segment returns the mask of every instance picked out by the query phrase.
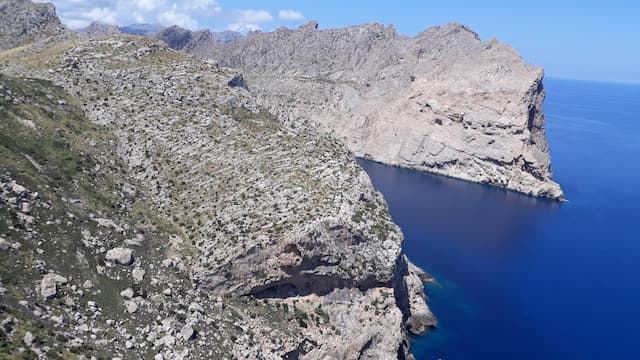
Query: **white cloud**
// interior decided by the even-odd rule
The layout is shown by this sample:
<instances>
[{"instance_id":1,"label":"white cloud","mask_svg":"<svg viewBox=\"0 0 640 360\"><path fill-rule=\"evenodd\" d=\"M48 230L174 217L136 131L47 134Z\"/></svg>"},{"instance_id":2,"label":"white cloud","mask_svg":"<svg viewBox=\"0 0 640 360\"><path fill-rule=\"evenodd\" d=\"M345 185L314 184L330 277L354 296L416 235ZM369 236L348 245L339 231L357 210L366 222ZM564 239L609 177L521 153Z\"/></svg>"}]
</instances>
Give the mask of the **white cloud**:
<instances>
[{"instance_id":1,"label":"white cloud","mask_svg":"<svg viewBox=\"0 0 640 360\"><path fill-rule=\"evenodd\" d=\"M229 24L229 26L227 26L227 30L236 31L243 33L250 31L262 30L262 28L257 24L236 23L232 23L234 24Z\"/></svg>"},{"instance_id":2,"label":"white cloud","mask_svg":"<svg viewBox=\"0 0 640 360\"><path fill-rule=\"evenodd\" d=\"M295 21L303 20L304 19L304 15L300 12L292 10L280 10L278 13L278 19L282 20Z\"/></svg>"},{"instance_id":3,"label":"white cloud","mask_svg":"<svg viewBox=\"0 0 640 360\"><path fill-rule=\"evenodd\" d=\"M175 3L170 11L166 11L158 15L158 22L166 26L177 25L183 28L194 30L198 29L198 22L189 15L184 13L178 12L176 4Z\"/></svg>"},{"instance_id":4,"label":"white cloud","mask_svg":"<svg viewBox=\"0 0 640 360\"><path fill-rule=\"evenodd\" d=\"M268 11L264 10L256 10L250 9L248 10L240 10L236 11L236 21L239 23L246 23L261 24L270 22L274 21L274 17Z\"/></svg>"},{"instance_id":5,"label":"white cloud","mask_svg":"<svg viewBox=\"0 0 640 360\"><path fill-rule=\"evenodd\" d=\"M106 8L94 8L89 11L85 13L86 18L92 21L100 21L106 23L114 23L117 15L113 10Z\"/></svg>"},{"instance_id":6,"label":"white cloud","mask_svg":"<svg viewBox=\"0 0 640 360\"><path fill-rule=\"evenodd\" d=\"M57 11L62 21L70 27L75 29L83 27L94 21L99 21L119 25L126 25L144 22L171 25L175 24L190 29L197 29L200 25L196 19L214 16L221 13L222 9L215 0L50 0L56 5Z\"/></svg>"},{"instance_id":7,"label":"white cloud","mask_svg":"<svg viewBox=\"0 0 640 360\"><path fill-rule=\"evenodd\" d=\"M223 9L220 5L218 0L41 0L53 2L56 6L58 14L63 22L73 29L78 29L86 26L95 21L124 26L136 23L158 23L166 26L175 25L194 30L216 23L221 29L225 28L243 32L259 30L266 24L278 21L291 21L300 20L305 17L299 12L291 10L280 10L276 16L268 11L261 9Z\"/></svg>"}]
</instances>

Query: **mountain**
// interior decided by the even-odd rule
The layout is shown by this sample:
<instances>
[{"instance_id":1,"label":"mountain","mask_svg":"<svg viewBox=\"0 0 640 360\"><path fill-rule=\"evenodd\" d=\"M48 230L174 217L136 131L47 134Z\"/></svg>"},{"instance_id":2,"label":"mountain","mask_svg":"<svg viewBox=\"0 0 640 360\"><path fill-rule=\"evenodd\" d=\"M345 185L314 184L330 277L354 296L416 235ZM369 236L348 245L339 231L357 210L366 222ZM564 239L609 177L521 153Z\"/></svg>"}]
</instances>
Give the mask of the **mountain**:
<instances>
[{"instance_id":1,"label":"mountain","mask_svg":"<svg viewBox=\"0 0 640 360\"><path fill-rule=\"evenodd\" d=\"M118 26L106 24L101 22L95 21L88 26L78 31L81 37L86 38L92 38L108 36L117 34L121 33L120 29Z\"/></svg>"},{"instance_id":2,"label":"mountain","mask_svg":"<svg viewBox=\"0 0 640 360\"><path fill-rule=\"evenodd\" d=\"M172 48L178 50L184 50L188 52L195 48L204 48L218 44L227 44L235 42L243 37L241 33L233 31L215 32L211 32L208 30L202 30L193 32L176 26L172 26L154 34L155 37L167 43Z\"/></svg>"},{"instance_id":3,"label":"mountain","mask_svg":"<svg viewBox=\"0 0 640 360\"><path fill-rule=\"evenodd\" d=\"M0 3L0 40L0 51L18 47L27 44L43 40L62 39L68 39L73 37L73 32L66 28L60 21L56 15L54 5L47 3L37 3L27 0L5 0Z\"/></svg>"},{"instance_id":4,"label":"mountain","mask_svg":"<svg viewBox=\"0 0 640 360\"><path fill-rule=\"evenodd\" d=\"M421 273L402 253L403 234L389 215L387 204L341 141L311 126L289 123L266 110L258 93L230 84L238 72L174 50L155 38L119 34L91 39L68 41L59 37L0 52L0 228L0 357L39 358L272 359L410 358L408 335L435 326L435 320L425 301ZM13 12L7 12L0 23L14 24Z\"/></svg>"},{"instance_id":5,"label":"mountain","mask_svg":"<svg viewBox=\"0 0 640 360\"><path fill-rule=\"evenodd\" d=\"M454 23L430 28L414 37L401 36L394 28L374 23L338 29L318 30L318 22L311 22L296 29L281 28L272 32L250 32L246 37L227 44L201 43L184 49L191 54L210 58L223 66L242 70L247 86L261 98L261 104L293 124L311 123L341 139L358 156L388 164L432 172L466 180L494 185L536 196L564 199L560 186L552 180L551 162L545 134L543 108L544 91L542 69L526 64L514 49L495 40L481 41L477 34L463 25Z\"/></svg>"},{"instance_id":6,"label":"mountain","mask_svg":"<svg viewBox=\"0 0 640 360\"><path fill-rule=\"evenodd\" d=\"M151 36L158 32L163 30L166 27L159 24L141 23L143 24L133 24L125 26L120 27L120 32L127 34L142 35L146 35Z\"/></svg>"}]
</instances>

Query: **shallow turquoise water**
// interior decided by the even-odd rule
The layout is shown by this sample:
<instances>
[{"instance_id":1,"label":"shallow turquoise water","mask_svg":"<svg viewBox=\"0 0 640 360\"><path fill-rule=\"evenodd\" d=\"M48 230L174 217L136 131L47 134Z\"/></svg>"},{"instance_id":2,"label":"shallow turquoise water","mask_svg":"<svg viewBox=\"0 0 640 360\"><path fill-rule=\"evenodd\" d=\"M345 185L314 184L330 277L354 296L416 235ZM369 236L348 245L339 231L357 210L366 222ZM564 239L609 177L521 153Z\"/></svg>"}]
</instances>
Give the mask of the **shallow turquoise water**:
<instances>
[{"instance_id":1,"label":"shallow turquoise water","mask_svg":"<svg viewBox=\"0 0 640 360\"><path fill-rule=\"evenodd\" d=\"M439 283L427 286L430 303L441 325L429 334L415 339L412 346L417 359L640 359L640 115L640 86L553 80L545 80L547 96L545 108L555 179L562 185L569 202L563 204L530 198L516 193L428 174L361 161L376 186L386 197L395 221L401 226L406 236L405 251L412 260L435 276Z\"/></svg>"}]
</instances>

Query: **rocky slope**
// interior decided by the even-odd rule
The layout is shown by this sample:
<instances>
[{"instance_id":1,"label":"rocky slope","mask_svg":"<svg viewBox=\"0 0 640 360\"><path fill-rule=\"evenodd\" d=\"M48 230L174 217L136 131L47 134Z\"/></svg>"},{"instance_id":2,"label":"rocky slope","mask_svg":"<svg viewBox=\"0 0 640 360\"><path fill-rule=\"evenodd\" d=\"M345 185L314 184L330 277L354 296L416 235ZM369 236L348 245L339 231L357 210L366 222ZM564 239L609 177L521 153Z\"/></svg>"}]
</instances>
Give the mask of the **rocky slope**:
<instances>
[{"instance_id":1,"label":"rocky slope","mask_svg":"<svg viewBox=\"0 0 640 360\"><path fill-rule=\"evenodd\" d=\"M43 40L59 40L68 39L73 37L73 32L67 29L60 21L56 15L54 5L46 3L35 3L29 0L4 0L0 2L0 26L0 51Z\"/></svg>"},{"instance_id":2,"label":"rocky slope","mask_svg":"<svg viewBox=\"0 0 640 360\"><path fill-rule=\"evenodd\" d=\"M386 204L345 146L328 134L321 135L312 127L283 123L260 106L261 100L244 88L228 86L235 72L219 68L214 62L194 59L150 38L120 35L98 39L29 46L0 53L0 149L3 160L0 164L0 298L0 358L94 356L98 358L120 358L383 359L408 356L407 331L418 332L436 323L425 303L420 274L401 253L402 233L390 218Z\"/></svg>"},{"instance_id":3,"label":"rocky slope","mask_svg":"<svg viewBox=\"0 0 640 360\"><path fill-rule=\"evenodd\" d=\"M481 41L476 33L457 23L430 28L413 38L398 35L393 27L372 24L320 31L315 21L294 30L282 28L272 32L251 32L244 38L228 44L197 44L187 49L190 53L211 58L224 66L243 69L245 80L264 106L292 124L311 123L341 139L356 155L388 164L418 169L472 181L494 185L536 196L563 199L559 185L552 181L549 151L544 130L542 70L525 63L512 48L495 40Z\"/></svg>"}]
</instances>

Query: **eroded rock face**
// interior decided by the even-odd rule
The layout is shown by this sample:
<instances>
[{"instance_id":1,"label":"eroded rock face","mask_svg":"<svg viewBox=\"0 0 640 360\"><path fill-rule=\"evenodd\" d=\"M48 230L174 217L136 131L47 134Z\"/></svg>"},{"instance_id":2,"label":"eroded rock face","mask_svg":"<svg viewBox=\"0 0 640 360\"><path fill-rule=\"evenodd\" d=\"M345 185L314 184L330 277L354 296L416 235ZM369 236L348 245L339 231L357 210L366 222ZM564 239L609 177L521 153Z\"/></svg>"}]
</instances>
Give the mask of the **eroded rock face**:
<instances>
[{"instance_id":1,"label":"eroded rock face","mask_svg":"<svg viewBox=\"0 0 640 360\"><path fill-rule=\"evenodd\" d=\"M0 51L13 48L45 39L60 38L67 38L72 37L72 32L62 25L55 13L55 9L53 5L49 3L37 3L27 0L5 0L0 3L0 40Z\"/></svg>"},{"instance_id":2,"label":"eroded rock face","mask_svg":"<svg viewBox=\"0 0 640 360\"><path fill-rule=\"evenodd\" d=\"M542 70L525 63L512 48L495 40L481 41L476 33L460 24L432 27L412 38L398 35L393 27L372 24L320 31L315 22L295 30L281 29L268 33L252 32L246 37L230 44L205 44L185 50L191 53L212 58L224 66L243 69L248 86L259 95L262 104L287 121L300 124L310 121L324 131L335 134L358 156L389 164L418 169L476 182L494 185L536 196L563 199L559 185L552 180L549 152L544 130Z\"/></svg>"}]
</instances>

